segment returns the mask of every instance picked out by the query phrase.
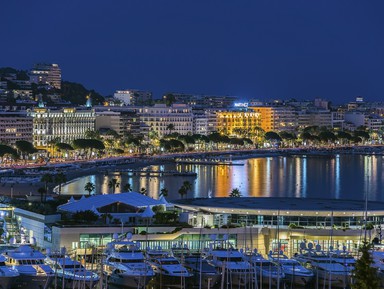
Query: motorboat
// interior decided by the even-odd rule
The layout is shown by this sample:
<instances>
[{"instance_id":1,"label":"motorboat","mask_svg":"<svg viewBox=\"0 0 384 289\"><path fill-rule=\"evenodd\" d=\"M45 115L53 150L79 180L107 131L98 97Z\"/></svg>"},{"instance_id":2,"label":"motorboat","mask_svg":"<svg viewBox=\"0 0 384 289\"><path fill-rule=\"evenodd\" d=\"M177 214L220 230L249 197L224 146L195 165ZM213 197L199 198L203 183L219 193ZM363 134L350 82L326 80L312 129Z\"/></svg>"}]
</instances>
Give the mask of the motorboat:
<instances>
[{"instance_id":1,"label":"motorboat","mask_svg":"<svg viewBox=\"0 0 384 289\"><path fill-rule=\"evenodd\" d=\"M5 289L10 289L11 287L15 282L19 274L17 270L5 264L6 259L4 256L0 255L0 288Z\"/></svg>"},{"instance_id":2,"label":"motorboat","mask_svg":"<svg viewBox=\"0 0 384 289\"><path fill-rule=\"evenodd\" d=\"M215 244L211 244L210 248L204 251L203 253L208 263L214 266L218 272L222 274L222 278L221 279L222 285L226 284L230 284L235 288L245 288L249 284L253 282L253 275L251 269L251 265L244 259L244 255L227 242L226 241L223 245L215 246Z\"/></svg>"},{"instance_id":3,"label":"motorboat","mask_svg":"<svg viewBox=\"0 0 384 289\"><path fill-rule=\"evenodd\" d=\"M279 266L274 262L264 258L261 254L257 252L257 248L252 251L246 250L245 252L241 251L245 258L251 265L254 279L259 288L266 286L271 287L276 287L283 282L285 276L283 272Z\"/></svg>"},{"instance_id":4,"label":"motorboat","mask_svg":"<svg viewBox=\"0 0 384 289\"><path fill-rule=\"evenodd\" d=\"M85 289L91 289L95 288L98 284L100 279L99 275L92 271L87 269L78 261L71 258L62 250L61 252L47 253L47 257L45 260L46 264L50 265L53 269L55 276L55 282L58 287L66 289L78 288Z\"/></svg>"},{"instance_id":5,"label":"motorboat","mask_svg":"<svg viewBox=\"0 0 384 289\"><path fill-rule=\"evenodd\" d=\"M285 275L283 280L287 283L297 286L305 286L309 284L312 280L314 276L313 271L307 268L305 268L296 260L289 258L281 252L274 252L270 251L267 258L277 264L281 268L281 272Z\"/></svg>"},{"instance_id":6,"label":"motorboat","mask_svg":"<svg viewBox=\"0 0 384 289\"><path fill-rule=\"evenodd\" d=\"M161 288L191 288L193 279L192 281L193 274L189 271L182 265L178 259L172 256L167 252L160 247L154 250L148 249L146 252L147 259L149 263L152 267L156 275L156 284Z\"/></svg>"},{"instance_id":7,"label":"motorboat","mask_svg":"<svg viewBox=\"0 0 384 289\"><path fill-rule=\"evenodd\" d=\"M21 245L14 249L5 250L2 254L6 257L5 264L8 266L12 266L20 274L13 283L12 288L18 288L22 289L26 288L31 289L44 289L49 288L52 283L54 279L54 271L49 265L45 264L45 260L46 256L44 254L28 245Z\"/></svg>"},{"instance_id":8,"label":"motorboat","mask_svg":"<svg viewBox=\"0 0 384 289\"><path fill-rule=\"evenodd\" d=\"M154 278L155 274L152 268L145 259L144 253L140 249L139 243L126 240L114 241L107 245L107 256L103 266L106 276L108 284L114 285L120 288L145 288L150 281Z\"/></svg>"},{"instance_id":9,"label":"motorboat","mask_svg":"<svg viewBox=\"0 0 384 289\"><path fill-rule=\"evenodd\" d=\"M324 286L328 286L341 288L345 288L350 285L351 275L350 277L350 272L347 267L337 262L326 253L321 250L321 245L316 245L315 250L313 250L313 244L309 242L307 250L305 243L301 243L300 246L300 253L295 254L294 258L301 263L305 268L312 269L315 274L314 279L317 284Z\"/></svg>"},{"instance_id":10,"label":"motorboat","mask_svg":"<svg viewBox=\"0 0 384 289\"><path fill-rule=\"evenodd\" d=\"M328 253L331 258L336 262L341 264L346 267L346 268L350 274L352 274L352 270L354 270L356 262L356 260L349 251L347 251L345 246L344 245L342 250L333 250L333 248L331 245L330 250Z\"/></svg>"}]
</instances>

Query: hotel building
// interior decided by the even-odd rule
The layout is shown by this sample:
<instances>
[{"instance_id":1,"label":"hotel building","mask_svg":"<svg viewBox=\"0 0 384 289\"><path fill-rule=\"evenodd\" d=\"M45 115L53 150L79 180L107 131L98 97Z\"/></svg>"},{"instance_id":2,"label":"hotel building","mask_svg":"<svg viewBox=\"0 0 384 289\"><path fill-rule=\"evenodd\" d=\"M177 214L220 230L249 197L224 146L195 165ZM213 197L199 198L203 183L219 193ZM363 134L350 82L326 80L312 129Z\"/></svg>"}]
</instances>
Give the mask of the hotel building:
<instances>
[{"instance_id":1,"label":"hotel building","mask_svg":"<svg viewBox=\"0 0 384 289\"><path fill-rule=\"evenodd\" d=\"M260 113L251 111L229 111L225 112L216 112L217 122L217 131L223 133L227 135L237 135L236 129L240 129L250 133L254 132L254 128L260 126Z\"/></svg>"},{"instance_id":2,"label":"hotel building","mask_svg":"<svg viewBox=\"0 0 384 289\"><path fill-rule=\"evenodd\" d=\"M252 110L260 115L260 126L265 132L272 131L277 131L275 132L284 131L294 131L297 126L297 118L296 113L294 108L290 106L253 106L248 109Z\"/></svg>"},{"instance_id":3,"label":"hotel building","mask_svg":"<svg viewBox=\"0 0 384 289\"><path fill-rule=\"evenodd\" d=\"M140 117L140 122L145 124L147 126L153 131L157 133L158 137L161 138L168 134L172 132L176 132L182 135L185 135L189 133L193 133L193 115L191 107L184 104L174 104L169 107L164 104L154 104L156 106L139 108L138 112ZM170 124L172 124L173 128L171 131L168 129Z\"/></svg>"},{"instance_id":4,"label":"hotel building","mask_svg":"<svg viewBox=\"0 0 384 289\"><path fill-rule=\"evenodd\" d=\"M55 139L60 139L60 142L69 143L76 139L84 138L85 133L89 130L95 130L95 111L92 109L84 109L68 108L60 109L38 108L33 109L35 110L28 112L33 119L33 143L35 147L46 147L49 143L51 141Z\"/></svg>"},{"instance_id":5,"label":"hotel building","mask_svg":"<svg viewBox=\"0 0 384 289\"><path fill-rule=\"evenodd\" d=\"M152 103L152 92L133 89L128 89L126 90L119 90L114 93L114 98L120 100L124 105L133 106L138 105L136 106L149 105Z\"/></svg>"}]
</instances>

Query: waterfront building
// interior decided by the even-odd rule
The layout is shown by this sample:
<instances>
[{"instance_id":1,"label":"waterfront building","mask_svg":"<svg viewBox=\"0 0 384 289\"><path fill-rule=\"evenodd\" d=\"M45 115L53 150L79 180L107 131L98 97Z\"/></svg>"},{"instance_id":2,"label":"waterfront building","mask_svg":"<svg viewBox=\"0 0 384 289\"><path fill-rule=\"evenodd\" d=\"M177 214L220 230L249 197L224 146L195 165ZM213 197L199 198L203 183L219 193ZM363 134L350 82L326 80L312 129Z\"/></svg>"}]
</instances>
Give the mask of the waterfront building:
<instances>
[{"instance_id":1,"label":"waterfront building","mask_svg":"<svg viewBox=\"0 0 384 289\"><path fill-rule=\"evenodd\" d=\"M330 128L332 127L332 115L330 111L329 110L321 109L308 109L306 110L297 112L297 120L298 128L303 128L311 126L325 127Z\"/></svg>"},{"instance_id":2,"label":"waterfront building","mask_svg":"<svg viewBox=\"0 0 384 289\"><path fill-rule=\"evenodd\" d=\"M228 107L232 107L237 100L237 96L225 96L211 95L195 94L191 94L175 92L171 92L163 96L164 100L169 95L173 96L175 103L182 103L192 107L210 108L214 108L227 109Z\"/></svg>"},{"instance_id":3,"label":"waterfront building","mask_svg":"<svg viewBox=\"0 0 384 289\"><path fill-rule=\"evenodd\" d=\"M191 107L184 104L174 104L168 107L164 104L156 104L151 107L147 107L139 108L138 112L140 117L140 122L143 123L150 128L150 130L157 134L157 138L161 138L165 135L174 132L184 135L189 133L193 133L193 115ZM170 131L170 125L172 125L172 129Z\"/></svg>"},{"instance_id":4,"label":"waterfront building","mask_svg":"<svg viewBox=\"0 0 384 289\"><path fill-rule=\"evenodd\" d=\"M282 106L253 106L248 108L252 111L252 110L260 115L260 126L265 132L272 131L277 131L275 132L284 131L294 131L297 127L297 118L296 113L294 107L290 106Z\"/></svg>"},{"instance_id":5,"label":"waterfront building","mask_svg":"<svg viewBox=\"0 0 384 289\"><path fill-rule=\"evenodd\" d=\"M114 98L119 100L125 104L123 105L139 106L146 105L150 105L152 102L152 92L148 91L144 91L135 89L128 89L126 90L117 90L114 94Z\"/></svg>"},{"instance_id":6,"label":"waterfront building","mask_svg":"<svg viewBox=\"0 0 384 289\"><path fill-rule=\"evenodd\" d=\"M217 131L223 133L227 135L234 136L239 135L239 132L244 132L240 134L247 134L246 137L251 137L254 132L255 134L255 128L261 125L260 113L251 111L228 111L224 112L216 112L217 120Z\"/></svg>"},{"instance_id":7,"label":"waterfront building","mask_svg":"<svg viewBox=\"0 0 384 289\"><path fill-rule=\"evenodd\" d=\"M12 145L17 141L22 140L32 142L33 121L32 117L28 115L26 111L0 111L0 143Z\"/></svg>"},{"instance_id":8,"label":"waterfront building","mask_svg":"<svg viewBox=\"0 0 384 289\"><path fill-rule=\"evenodd\" d=\"M62 142L66 143L70 143L74 140L84 138L85 133L90 130L93 131L95 128L95 112L93 109L85 108L65 108L61 109L39 108L35 108L28 113L33 119L33 143L35 147L47 147L52 140L58 139Z\"/></svg>"},{"instance_id":9,"label":"waterfront building","mask_svg":"<svg viewBox=\"0 0 384 289\"><path fill-rule=\"evenodd\" d=\"M356 128L364 126L369 130L372 131L377 131L381 130L384 126L384 120L381 116L357 111L349 111L345 113L344 117L345 121L353 124Z\"/></svg>"},{"instance_id":10,"label":"waterfront building","mask_svg":"<svg viewBox=\"0 0 384 289\"><path fill-rule=\"evenodd\" d=\"M97 130L106 129L110 129L115 131L121 136L127 133L134 135L140 134L140 126L139 117L136 112L137 111L131 110L109 110L107 111L96 111L96 116L95 129Z\"/></svg>"},{"instance_id":11,"label":"waterfront building","mask_svg":"<svg viewBox=\"0 0 384 289\"><path fill-rule=\"evenodd\" d=\"M55 88L60 89L61 89L61 70L58 64L54 64L38 63L40 64L36 64L30 71L29 74L31 83L40 84L47 84Z\"/></svg>"}]
</instances>

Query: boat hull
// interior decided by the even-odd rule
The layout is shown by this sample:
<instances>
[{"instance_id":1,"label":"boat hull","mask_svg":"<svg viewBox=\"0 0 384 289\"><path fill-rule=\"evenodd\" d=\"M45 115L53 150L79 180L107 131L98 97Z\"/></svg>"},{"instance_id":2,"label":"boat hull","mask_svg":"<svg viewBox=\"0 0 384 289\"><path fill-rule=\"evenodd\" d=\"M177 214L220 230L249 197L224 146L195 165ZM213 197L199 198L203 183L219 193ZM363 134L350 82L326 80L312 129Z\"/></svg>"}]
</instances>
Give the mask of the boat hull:
<instances>
[{"instance_id":1,"label":"boat hull","mask_svg":"<svg viewBox=\"0 0 384 289\"><path fill-rule=\"evenodd\" d=\"M3 289L8 289L12 288L13 285L18 277L14 276L0 276L0 288Z\"/></svg>"},{"instance_id":2,"label":"boat hull","mask_svg":"<svg viewBox=\"0 0 384 289\"><path fill-rule=\"evenodd\" d=\"M329 286L340 288L345 288L350 284L349 280L351 278L347 275L339 273L333 273L333 274L327 271L320 270L316 270L315 282L321 285Z\"/></svg>"},{"instance_id":3,"label":"boat hull","mask_svg":"<svg viewBox=\"0 0 384 289\"><path fill-rule=\"evenodd\" d=\"M194 272L194 275L192 281L192 286L195 287L199 287L200 289L200 280L201 282L201 288L207 289L211 289L216 286L219 282L219 281L221 274L217 274L203 273L201 274L197 272Z\"/></svg>"},{"instance_id":4,"label":"boat hull","mask_svg":"<svg viewBox=\"0 0 384 289\"><path fill-rule=\"evenodd\" d=\"M221 283L227 284L231 284L233 287L240 288L244 288L249 284L253 282L253 277L251 273L247 271L248 272L236 272L229 270L225 270L225 273L223 274Z\"/></svg>"},{"instance_id":5,"label":"boat hull","mask_svg":"<svg viewBox=\"0 0 384 289\"><path fill-rule=\"evenodd\" d=\"M19 276L13 280L11 287L17 289L46 289L50 287L54 280L54 276L52 275L21 275Z\"/></svg>"},{"instance_id":6,"label":"boat hull","mask_svg":"<svg viewBox=\"0 0 384 289\"><path fill-rule=\"evenodd\" d=\"M162 274L156 274L154 280L155 288L163 289L168 288L183 288L183 289L187 288L191 288L193 285L193 276L177 276Z\"/></svg>"},{"instance_id":7,"label":"boat hull","mask_svg":"<svg viewBox=\"0 0 384 289\"><path fill-rule=\"evenodd\" d=\"M107 276L107 281L108 285L112 285L119 288L135 288L139 289L141 288L145 288L148 284L153 278L153 276L151 275L140 275L118 274L112 274Z\"/></svg>"},{"instance_id":8,"label":"boat hull","mask_svg":"<svg viewBox=\"0 0 384 289\"><path fill-rule=\"evenodd\" d=\"M314 276L301 275L295 274L295 275L287 273L285 273L285 277L284 281L287 283L292 284L299 286L305 286L309 284L311 284L310 283L314 277Z\"/></svg>"},{"instance_id":9,"label":"boat hull","mask_svg":"<svg viewBox=\"0 0 384 289\"><path fill-rule=\"evenodd\" d=\"M69 278L64 278L64 282L63 283L63 278L59 275L53 283L56 283L57 287L57 288L66 289L78 288L87 289L93 289L99 284L99 280L85 280L87 281L77 279Z\"/></svg>"}]
</instances>

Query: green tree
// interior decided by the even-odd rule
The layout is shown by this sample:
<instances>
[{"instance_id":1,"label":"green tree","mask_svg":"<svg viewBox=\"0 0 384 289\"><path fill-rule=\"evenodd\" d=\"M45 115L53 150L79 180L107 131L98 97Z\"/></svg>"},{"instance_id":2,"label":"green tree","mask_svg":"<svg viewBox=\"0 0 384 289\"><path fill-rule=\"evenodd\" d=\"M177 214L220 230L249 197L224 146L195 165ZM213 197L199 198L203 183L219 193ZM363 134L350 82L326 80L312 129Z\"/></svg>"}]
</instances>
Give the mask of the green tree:
<instances>
[{"instance_id":1,"label":"green tree","mask_svg":"<svg viewBox=\"0 0 384 289\"><path fill-rule=\"evenodd\" d=\"M45 174L41 177L40 181L45 183L45 195L44 202L46 199L46 195L48 192L48 185L49 183L53 183L54 179L52 174L47 173Z\"/></svg>"},{"instance_id":2,"label":"green tree","mask_svg":"<svg viewBox=\"0 0 384 289\"><path fill-rule=\"evenodd\" d=\"M95 184L94 184L91 182L87 182L84 187L84 190L88 192L88 193L90 196L92 192L96 189Z\"/></svg>"},{"instance_id":3,"label":"green tree","mask_svg":"<svg viewBox=\"0 0 384 289\"><path fill-rule=\"evenodd\" d=\"M127 192L131 192L132 190L131 184L130 183L126 183L123 188L123 190Z\"/></svg>"},{"instance_id":4,"label":"green tree","mask_svg":"<svg viewBox=\"0 0 384 289\"><path fill-rule=\"evenodd\" d=\"M178 191L178 192L180 195L182 199L185 196L183 195L187 195L188 191L190 191L192 188L192 184L188 181L184 181L183 184Z\"/></svg>"},{"instance_id":5,"label":"green tree","mask_svg":"<svg viewBox=\"0 0 384 289\"><path fill-rule=\"evenodd\" d=\"M372 245L366 241L363 242L359 249L360 257L356 262L355 267L352 272L353 276L353 280L352 289L380 289L380 281L377 274L377 268L372 267L373 261L370 251L372 249Z\"/></svg>"},{"instance_id":6,"label":"green tree","mask_svg":"<svg viewBox=\"0 0 384 289\"><path fill-rule=\"evenodd\" d=\"M229 197L242 197L242 195L239 189L237 188L235 188L230 192Z\"/></svg>"},{"instance_id":7,"label":"green tree","mask_svg":"<svg viewBox=\"0 0 384 289\"><path fill-rule=\"evenodd\" d=\"M63 173L61 172L57 174L54 177L54 182L59 185L59 189L58 192L60 196L61 194L62 184L66 182L67 180L66 175Z\"/></svg>"},{"instance_id":8,"label":"green tree","mask_svg":"<svg viewBox=\"0 0 384 289\"><path fill-rule=\"evenodd\" d=\"M27 141L21 140L15 142L15 145L21 156L22 155L28 155L36 152L37 150L33 145L33 144Z\"/></svg>"},{"instance_id":9,"label":"green tree","mask_svg":"<svg viewBox=\"0 0 384 289\"><path fill-rule=\"evenodd\" d=\"M120 184L117 179L113 178L109 181L108 186L111 190L112 188L112 194L116 194L115 193L116 187L117 189L120 185Z\"/></svg>"},{"instance_id":10,"label":"green tree","mask_svg":"<svg viewBox=\"0 0 384 289\"><path fill-rule=\"evenodd\" d=\"M41 203L44 203L45 199L46 198L44 198L47 192L47 191L44 187L40 187L37 191L38 191L39 194L40 192L40 197Z\"/></svg>"},{"instance_id":11,"label":"green tree","mask_svg":"<svg viewBox=\"0 0 384 289\"><path fill-rule=\"evenodd\" d=\"M160 191L160 192L159 196L162 197L160 196L167 197L168 195L168 189L166 188L162 188Z\"/></svg>"}]
</instances>

